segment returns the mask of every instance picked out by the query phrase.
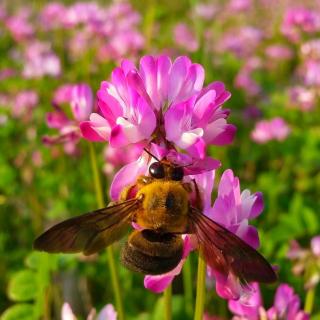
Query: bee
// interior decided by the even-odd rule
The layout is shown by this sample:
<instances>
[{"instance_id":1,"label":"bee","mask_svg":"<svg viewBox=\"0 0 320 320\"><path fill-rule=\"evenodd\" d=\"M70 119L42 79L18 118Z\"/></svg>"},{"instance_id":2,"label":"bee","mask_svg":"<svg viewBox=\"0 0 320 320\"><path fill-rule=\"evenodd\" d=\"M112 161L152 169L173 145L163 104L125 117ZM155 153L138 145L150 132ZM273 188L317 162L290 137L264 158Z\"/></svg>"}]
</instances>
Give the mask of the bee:
<instances>
[{"instance_id":1,"label":"bee","mask_svg":"<svg viewBox=\"0 0 320 320\"><path fill-rule=\"evenodd\" d=\"M104 208L63 221L46 231L34 241L34 249L54 253L72 253L81 252L85 255L90 255L99 251L124 237L134 222L139 227L130 233L128 239L122 249L121 258L123 265L131 270L145 274L156 275L168 272L177 266L183 255L183 243L182 234L191 234L195 236L205 260L210 267L224 275L233 274L244 284L254 281L258 282L269 283L276 281L277 277L273 269L264 257L237 236L203 214L201 194L195 181L189 182L183 182L184 174L184 168L169 161L165 158L160 160L145 150L157 160L149 166L149 175L139 177L134 185L126 187L121 193L120 200Z\"/></svg>"}]
</instances>

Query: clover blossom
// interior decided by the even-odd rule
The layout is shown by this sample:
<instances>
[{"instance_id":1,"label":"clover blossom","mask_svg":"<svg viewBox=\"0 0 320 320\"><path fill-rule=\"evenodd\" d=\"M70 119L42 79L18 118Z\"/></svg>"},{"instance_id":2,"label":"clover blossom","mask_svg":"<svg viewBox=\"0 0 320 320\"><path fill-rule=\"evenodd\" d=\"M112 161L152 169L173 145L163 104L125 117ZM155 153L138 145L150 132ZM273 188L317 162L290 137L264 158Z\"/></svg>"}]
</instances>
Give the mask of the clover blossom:
<instances>
[{"instance_id":1,"label":"clover blossom","mask_svg":"<svg viewBox=\"0 0 320 320\"><path fill-rule=\"evenodd\" d=\"M282 284L277 288L273 306L267 310L264 308L259 285L255 283L251 285L254 289L254 293L245 301L239 301L230 300L228 304L230 310L234 315L233 320L282 320L309 320L309 315L300 309L300 298L288 284Z\"/></svg>"},{"instance_id":2,"label":"clover blossom","mask_svg":"<svg viewBox=\"0 0 320 320\"><path fill-rule=\"evenodd\" d=\"M290 8L285 12L284 17L282 22L281 31L287 38L293 42L298 42L302 37L303 33L311 34L316 32L320 30L320 18L319 14L315 11L304 7L297 7L293 8Z\"/></svg>"},{"instance_id":3,"label":"clover blossom","mask_svg":"<svg viewBox=\"0 0 320 320\"><path fill-rule=\"evenodd\" d=\"M272 140L282 141L286 139L290 132L290 129L285 120L280 117L276 117L270 120L262 120L257 122L255 126L255 127L251 133L251 137L253 141L257 142L262 144Z\"/></svg>"},{"instance_id":4,"label":"clover blossom","mask_svg":"<svg viewBox=\"0 0 320 320\"><path fill-rule=\"evenodd\" d=\"M221 82L213 82L203 89L204 71L201 65L192 63L187 57L178 57L173 63L168 56L155 57L151 56L145 56L140 61L140 65L138 69L129 60L124 60L121 65L112 72L111 81L103 81L97 94L100 113L94 113L90 115L90 121L82 122L80 127L85 138L92 141L110 141L111 147L121 147L134 143L143 143L147 145L153 142L166 144L170 143L186 151L195 158L204 158L206 146L211 144L220 145L228 144L232 142L236 129L233 125L227 124L226 119L229 114L228 110L222 110L222 104L231 96Z\"/></svg>"},{"instance_id":5,"label":"clover blossom","mask_svg":"<svg viewBox=\"0 0 320 320\"><path fill-rule=\"evenodd\" d=\"M77 150L76 145L82 136L79 127L79 123L87 118L92 111L94 103L93 96L91 89L87 84L68 85L68 84L58 88L54 97L53 104L55 111L47 113L47 123L48 127L58 130L58 134L54 136L43 136L43 143L47 145L60 144L60 143L64 144L64 149L67 154L76 154ZM74 119L69 118L62 108L62 104L69 104Z\"/></svg>"}]
</instances>

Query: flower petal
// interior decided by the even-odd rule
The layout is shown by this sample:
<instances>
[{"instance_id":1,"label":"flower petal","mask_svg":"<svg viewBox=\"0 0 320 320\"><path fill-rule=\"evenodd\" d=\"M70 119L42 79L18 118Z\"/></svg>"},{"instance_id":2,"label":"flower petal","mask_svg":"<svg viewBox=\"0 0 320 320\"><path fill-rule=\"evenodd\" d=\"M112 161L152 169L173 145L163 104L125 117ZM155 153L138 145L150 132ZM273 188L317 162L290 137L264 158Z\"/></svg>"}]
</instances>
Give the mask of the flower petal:
<instances>
[{"instance_id":1,"label":"flower petal","mask_svg":"<svg viewBox=\"0 0 320 320\"><path fill-rule=\"evenodd\" d=\"M148 168L147 163L147 162L144 157L140 157L138 160L128 164L123 167L118 171L113 180L110 187L110 196L112 200L118 200L120 196L122 190L126 187L135 183L139 175L142 175L146 173Z\"/></svg>"},{"instance_id":2,"label":"flower petal","mask_svg":"<svg viewBox=\"0 0 320 320\"><path fill-rule=\"evenodd\" d=\"M80 127L83 137L91 141L104 141L108 140L110 135L111 129L107 120L98 114L93 112L90 116L90 121L85 121L80 124Z\"/></svg>"}]
</instances>

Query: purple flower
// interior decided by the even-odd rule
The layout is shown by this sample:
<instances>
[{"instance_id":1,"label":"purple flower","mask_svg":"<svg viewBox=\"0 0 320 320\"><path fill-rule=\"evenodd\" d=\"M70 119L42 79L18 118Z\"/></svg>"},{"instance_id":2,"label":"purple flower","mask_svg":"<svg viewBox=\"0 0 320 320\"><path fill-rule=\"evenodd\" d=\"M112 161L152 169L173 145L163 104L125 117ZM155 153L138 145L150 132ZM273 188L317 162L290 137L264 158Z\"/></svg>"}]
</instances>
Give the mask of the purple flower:
<instances>
[{"instance_id":1,"label":"purple flower","mask_svg":"<svg viewBox=\"0 0 320 320\"><path fill-rule=\"evenodd\" d=\"M250 0L231 0L228 5L228 9L237 13L240 11L246 11L250 9L252 5L252 1Z\"/></svg>"},{"instance_id":2,"label":"purple flower","mask_svg":"<svg viewBox=\"0 0 320 320\"><path fill-rule=\"evenodd\" d=\"M287 46L279 44L274 44L269 46L265 49L265 53L267 57L272 59L281 61L284 60L288 60L292 58L293 56L293 51Z\"/></svg>"},{"instance_id":3,"label":"purple flower","mask_svg":"<svg viewBox=\"0 0 320 320\"><path fill-rule=\"evenodd\" d=\"M86 120L89 116L92 111L93 105L93 94L91 89L89 85L85 84L80 84L73 86L73 87L71 91L71 96L70 105L75 119L80 122Z\"/></svg>"},{"instance_id":4,"label":"purple flower","mask_svg":"<svg viewBox=\"0 0 320 320\"><path fill-rule=\"evenodd\" d=\"M277 289L274 302L274 306L270 308L267 312L269 319L274 319L281 318L279 319L297 320L297 319L301 320L305 320L309 319L309 315L307 315L304 311L300 311L300 299L298 295L294 293L293 288L286 284L281 284Z\"/></svg>"},{"instance_id":5,"label":"purple flower","mask_svg":"<svg viewBox=\"0 0 320 320\"><path fill-rule=\"evenodd\" d=\"M258 284L253 284L252 287L254 287L255 292L250 298L244 301L239 300L237 301L229 301L228 305L230 310L234 315L233 320L260 320L264 319L269 320L277 319L298 320L307 320L311 317L300 309L300 300L297 294L295 294L293 288L286 284L281 284L277 289L275 297L273 306L267 311L263 306L260 290Z\"/></svg>"},{"instance_id":6,"label":"purple flower","mask_svg":"<svg viewBox=\"0 0 320 320\"><path fill-rule=\"evenodd\" d=\"M245 27L234 29L229 30L225 33L224 33L222 38L221 38L217 47L217 51L223 53L226 51L231 52L238 57L241 58L247 57L253 54L255 50L258 46L263 38L263 34L261 30L250 26L245 26Z\"/></svg>"},{"instance_id":7,"label":"purple flower","mask_svg":"<svg viewBox=\"0 0 320 320\"><path fill-rule=\"evenodd\" d=\"M49 30L59 28L63 26L63 20L65 16L66 12L66 7L62 4L58 2L50 2L44 6L40 14L40 18L41 24L45 30Z\"/></svg>"},{"instance_id":8,"label":"purple flower","mask_svg":"<svg viewBox=\"0 0 320 320\"><path fill-rule=\"evenodd\" d=\"M307 59L303 64L301 67L301 71L300 72L303 76L304 82L306 86L314 86L319 87L320 85L320 62L319 60Z\"/></svg>"},{"instance_id":9,"label":"purple flower","mask_svg":"<svg viewBox=\"0 0 320 320\"><path fill-rule=\"evenodd\" d=\"M76 154L77 150L76 145L82 136L79 127L80 121L87 119L92 111L94 103L91 88L86 84L69 85L69 84L59 87L54 95L53 105L56 110L47 114L47 123L48 127L58 130L58 134L54 136L43 136L43 142L47 145L60 144L64 144L64 149L67 154ZM70 106L73 117L71 120L63 110L62 105L68 103Z\"/></svg>"},{"instance_id":10,"label":"purple flower","mask_svg":"<svg viewBox=\"0 0 320 320\"><path fill-rule=\"evenodd\" d=\"M18 42L28 39L32 37L34 33L34 29L30 22L29 23L30 12L27 8L23 8L14 16L8 17L5 21L5 25L6 27L9 31L14 39Z\"/></svg>"},{"instance_id":11,"label":"purple flower","mask_svg":"<svg viewBox=\"0 0 320 320\"><path fill-rule=\"evenodd\" d=\"M190 52L194 52L198 50L199 45L197 40L195 36L186 24L182 23L180 23L175 26L173 31L174 37L175 42L184 49L185 49Z\"/></svg>"},{"instance_id":12,"label":"purple flower","mask_svg":"<svg viewBox=\"0 0 320 320\"><path fill-rule=\"evenodd\" d=\"M252 76L253 72L261 66L261 62L259 58L255 57L252 57L244 64L236 76L234 80L235 87L243 89L249 96L254 96L258 95L261 91L261 88L258 83L254 80Z\"/></svg>"},{"instance_id":13,"label":"purple flower","mask_svg":"<svg viewBox=\"0 0 320 320\"><path fill-rule=\"evenodd\" d=\"M259 240L258 233L255 227L249 225L249 220L253 219L260 215L263 209L263 201L262 194L259 192L251 194L249 190L245 190L240 194L240 183L238 178L234 176L232 170L228 169L223 174L220 181L218 189L218 195L212 207L207 208L203 211L208 217L225 227L230 231L234 233L252 247L256 249L259 247ZM216 282L216 291L221 297L231 299L239 299L245 292L238 281L233 274L225 276L215 271L209 269L209 274L215 278Z\"/></svg>"},{"instance_id":14,"label":"purple flower","mask_svg":"<svg viewBox=\"0 0 320 320\"><path fill-rule=\"evenodd\" d=\"M93 141L102 141L109 140L112 147L119 147L134 143L147 143L154 142L161 143L167 140L174 143L179 147L186 150L194 157L203 158L206 144L222 145L231 143L236 130L234 126L226 123L226 119L229 114L228 110L222 110L222 104L231 96L221 82L214 82L203 89L204 72L202 66L193 63L186 57L179 57L173 62L166 56L155 57L145 56L140 61L140 66L138 70L128 59L123 61L120 68L113 70L111 82L103 81L97 94L100 113L90 115L90 121L81 123L81 129L84 137Z\"/></svg>"},{"instance_id":15,"label":"purple flower","mask_svg":"<svg viewBox=\"0 0 320 320\"><path fill-rule=\"evenodd\" d=\"M30 116L32 109L37 106L39 99L37 92L30 90L25 90L27 91L22 91L17 94L14 99L14 103L12 109L12 115L15 117Z\"/></svg>"},{"instance_id":16,"label":"purple flower","mask_svg":"<svg viewBox=\"0 0 320 320\"><path fill-rule=\"evenodd\" d=\"M203 19L209 21L213 18L217 11L217 7L214 4L210 3L197 3L194 7L194 14L198 17Z\"/></svg>"},{"instance_id":17,"label":"purple flower","mask_svg":"<svg viewBox=\"0 0 320 320\"><path fill-rule=\"evenodd\" d=\"M49 44L40 42L34 42L29 44L26 50L25 55L25 59L23 72L23 76L27 78L40 78L46 75L52 76L54 77L60 75L61 71L61 66L59 57L54 53L52 51Z\"/></svg>"},{"instance_id":18,"label":"purple flower","mask_svg":"<svg viewBox=\"0 0 320 320\"><path fill-rule=\"evenodd\" d=\"M253 290L253 293L247 298L243 300L229 300L228 305L229 309L234 315L233 320L243 319L244 320L259 320L259 309L261 308L262 304L262 299L260 289L258 284L254 282L251 286Z\"/></svg>"},{"instance_id":19,"label":"purple flower","mask_svg":"<svg viewBox=\"0 0 320 320\"><path fill-rule=\"evenodd\" d=\"M96 313L95 309L91 310L87 317L87 320L116 320L117 318L117 313L114 308L112 304L107 304L99 313L97 316ZM77 320L77 318L74 314L72 310L70 305L68 303L64 303L62 307L61 314L61 320Z\"/></svg>"},{"instance_id":20,"label":"purple flower","mask_svg":"<svg viewBox=\"0 0 320 320\"><path fill-rule=\"evenodd\" d=\"M294 86L296 87L292 87L289 91L290 102L294 107L298 108L302 111L309 111L315 108L316 100L317 96L316 95L316 90L305 88L307 87L298 86Z\"/></svg>"},{"instance_id":21,"label":"purple flower","mask_svg":"<svg viewBox=\"0 0 320 320\"><path fill-rule=\"evenodd\" d=\"M320 235L318 236L316 236L312 238L311 243L311 249L313 253L316 257L320 257Z\"/></svg>"},{"instance_id":22,"label":"purple flower","mask_svg":"<svg viewBox=\"0 0 320 320\"><path fill-rule=\"evenodd\" d=\"M290 132L290 129L287 124L282 118L278 117L277 117L270 120L262 120L256 123L256 125L254 129L251 133L251 137L255 142L263 144L269 141L274 140L282 141L286 139Z\"/></svg>"},{"instance_id":23,"label":"purple flower","mask_svg":"<svg viewBox=\"0 0 320 320\"><path fill-rule=\"evenodd\" d=\"M316 32L320 30L320 18L319 14L315 11L302 7L295 8L289 8L285 13L281 28L282 33L290 40L294 42L298 42L301 38L303 32L308 33L312 33Z\"/></svg>"}]
</instances>

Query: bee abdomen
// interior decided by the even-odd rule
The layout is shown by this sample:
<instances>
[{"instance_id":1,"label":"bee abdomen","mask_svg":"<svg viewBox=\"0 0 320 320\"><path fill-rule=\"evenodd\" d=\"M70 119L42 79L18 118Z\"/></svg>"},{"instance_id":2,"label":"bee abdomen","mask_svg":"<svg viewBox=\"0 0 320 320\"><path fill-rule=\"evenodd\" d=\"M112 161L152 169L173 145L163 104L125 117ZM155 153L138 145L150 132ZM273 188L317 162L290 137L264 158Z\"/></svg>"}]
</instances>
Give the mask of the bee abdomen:
<instances>
[{"instance_id":1,"label":"bee abdomen","mask_svg":"<svg viewBox=\"0 0 320 320\"><path fill-rule=\"evenodd\" d=\"M144 230L142 231L134 231L130 236L122 251L121 259L123 264L130 270L146 274L155 275L165 273L176 267L182 258L183 244L181 237L170 233L160 233L150 230Z\"/></svg>"}]
</instances>

